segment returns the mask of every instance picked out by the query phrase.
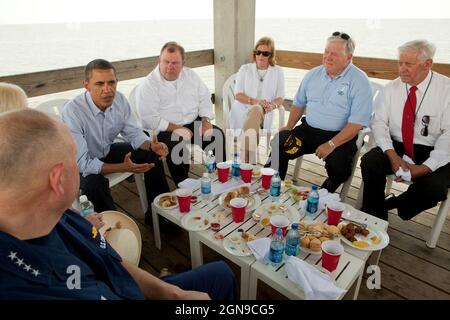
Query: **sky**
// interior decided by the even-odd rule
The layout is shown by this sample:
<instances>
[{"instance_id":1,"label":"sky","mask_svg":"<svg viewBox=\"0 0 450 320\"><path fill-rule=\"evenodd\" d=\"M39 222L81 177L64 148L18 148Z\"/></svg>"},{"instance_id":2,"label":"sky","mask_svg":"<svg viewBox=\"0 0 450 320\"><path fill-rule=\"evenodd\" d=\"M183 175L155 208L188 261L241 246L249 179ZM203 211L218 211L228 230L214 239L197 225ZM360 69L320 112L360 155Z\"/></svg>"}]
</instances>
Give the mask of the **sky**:
<instances>
[{"instance_id":1,"label":"sky","mask_svg":"<svg viewBox=\"0 0 450 320\"><path fill-rule=\"evenodd\" d=\"M93 22L98 21L121 21L171 19L212 19L213 13L213 0L172 0L168 1L154 0L14 0L0 0L0 24L47 23ZM357 18L361 19L416 18L433 18L446 19L450 18L450 1L445 0L309 0L256 0L256 18Z\"/></svg>"}]
</instances>

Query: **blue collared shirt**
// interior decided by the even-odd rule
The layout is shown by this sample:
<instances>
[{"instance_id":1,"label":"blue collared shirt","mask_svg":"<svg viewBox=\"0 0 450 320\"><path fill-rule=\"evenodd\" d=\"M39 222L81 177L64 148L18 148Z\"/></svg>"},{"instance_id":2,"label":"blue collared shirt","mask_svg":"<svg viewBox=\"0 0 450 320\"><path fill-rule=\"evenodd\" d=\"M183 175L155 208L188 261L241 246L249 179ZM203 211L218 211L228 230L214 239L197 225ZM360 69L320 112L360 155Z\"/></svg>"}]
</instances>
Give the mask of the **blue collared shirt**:
<instances>
[{"instance_id":1,"label":"blue collared shirt","mask_svg":"<svg viewBox=\"0 0 450 320\"><path fill-rule=\"evenodd\" d=\"M132 145L133 149L137 149L148 139L133 113L127 100L123 94L117 92L112 105L103 112L94 103L88 91L86 91L76 97L65 105L62 114L62 120L69 128L75 140L77 147L77 161L80 172L85 177L91 174L100 174L104 162L99 160L107 155L110 151L110 147L119 134Z\"/></svg>"},{"instance_id":2,"label":"blue collared shirt","mask_svg":"<svg viewBox=\"0 0 450 320\"><path fill-rule=\"evenodd\" d=\"M319 66L313 69L306 74L298 90L294 99L294 106L299 107L306 107L306 120L309 125L315 128L330 131L340 131L348 122L365 126L370 125L370 119L372 111L372 90L367 75L351 63L341 72L341 74L333 79L328 75L324 66Z\"/></svg>"},{"instance_id":3,"label":"blue collared shirt","mask_svg":"<svg viewBox=\"0 0 450 320\"><path fill-rule=\"evenodd\" d=\"M9 299L43 300L82 299L96 300L107 299L143 299L144 297L138 285L121 263L121 258L92 225L78 214L68 210L64 213L59 222L51 232L46 236L26 241L20 240L6 233L0 232L0 300Z\"/></svg>"}]
</instances>

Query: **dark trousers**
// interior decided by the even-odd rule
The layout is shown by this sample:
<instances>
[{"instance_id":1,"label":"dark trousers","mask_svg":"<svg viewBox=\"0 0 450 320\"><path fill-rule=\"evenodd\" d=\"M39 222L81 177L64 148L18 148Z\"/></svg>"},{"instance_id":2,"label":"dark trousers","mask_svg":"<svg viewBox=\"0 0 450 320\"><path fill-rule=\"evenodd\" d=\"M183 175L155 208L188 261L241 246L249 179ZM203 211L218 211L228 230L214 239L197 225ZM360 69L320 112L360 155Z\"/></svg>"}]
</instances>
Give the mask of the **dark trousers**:
<instances>
[{"instance_id":1,"label":"dark trousers","mask_svg":"<svg viewBox=\"0 0 450 320\"><path fill-rule=\"evenodd\" d=\"M205 292L214 300L237 300L237 288L235 276L227 264L221 261L206 264L189 271L161 278L165 281L175 285L185 290L191 290Z\"/></svg>"},{"instance_id":2,"label":"dark trousers","mask_svg":"<svg viewBox=\"0 0 450 320\"><path fill-rule=\"evenodd\" d=\"M155 163L155 166L144 174L149 209L151 208L151 204L155 197L159 194L170 191L164 174L162 162L153 151L138 150L134 150L129 143L115 143L111 145L109 154L100 160L106 163L123 163L126 153L131 152L131 160L136 163ZM86 177L80 176L80 189L94 205L95 211L100 212L107 210L116 210L109 186L109 180L102 174L93 174Z\"/></svg>"},{"instance_id":3,"label":"dark trousers","mask_svg":"<svg viewBox=\"0 0 450 320\"><path fill-rule=\"evenodd\" d=\"M169 151L169 155L167 158L167 164L172 177L176 185L184 180L188 177L189 167L191 160L190 154L187 148L187 144L196 144L202 147L204 151L212 150L216 158L216 162L220 162L225 161L225 139L223 131L218 127L213 125L213 130L214 132L211 139L201 137L199 133L199 128L202 120L199 118L193 122L183 126L193 132L193 136L190 141L183 141L183 139L177 135L167 131L160 132L158 135L158 141L165 143L168 147Z\"/></svg>"},{"instance_id":4,"label":"dark trousers","mask_svg":"<svg viewBox=\"0 0 450 320\"><path fill-rule=\"evenodd\" d=\"M432 172L427 174L414 180L407 190L396 198L394 202L395 206L398 210L398 215L404 220L408 220L425 210L436 206L439 201L445 200L450 184L450 163ZM379 147L375 147L363 156L361 162L361 170L364 184L363 197L363 205L361 210L383 219L388 220L388 207L386 206L385 197L386 175L393 174L389 160ZM414 147L415 164L421 164L428 158L432 148L426 146L416 145ZM404 148L402 143L394 142L394 149L401 158L404 154Z\"/></svg>"},{"instance_id":5,"label":"dark trousers","mask_svg":"<svg viewBox=\"0 0 450 320\"><path fill-rule=\"evenodd\" d=\"M340 131L326 131L309 126L303 117L302 124L289 131L282 131L277 134L272 141L272 152L266 167L270 166L275 169L278 169L281 179L284 180L287 172L289 160L295 159L305 154L313 154L319 146L333 138ZM323 183L322 188L326 188L329 192L333 192L344 182L350 177L352 169L353 158L357 150L356 143L357 136L355 138L338 147L329 154L325 160L325 167L329 178ZM292 154L286 153L282 147L291 134L294 135L301 140L302 144L298 151ZM274 152L278 152L278 166L276 160L273 155Z\"/></svg>"}]
</instances>

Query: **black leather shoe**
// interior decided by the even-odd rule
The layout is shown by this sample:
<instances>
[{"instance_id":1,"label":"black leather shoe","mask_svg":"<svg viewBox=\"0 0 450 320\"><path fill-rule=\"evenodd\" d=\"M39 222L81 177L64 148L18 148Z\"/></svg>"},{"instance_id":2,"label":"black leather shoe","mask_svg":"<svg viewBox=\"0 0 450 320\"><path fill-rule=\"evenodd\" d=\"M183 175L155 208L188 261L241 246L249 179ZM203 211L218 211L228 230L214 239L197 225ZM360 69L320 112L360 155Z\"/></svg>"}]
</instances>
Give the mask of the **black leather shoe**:
<instances>
[{"instance_id":1,"label":"black leather shoe","mask_svg":"<svg viewBox=\"0 0 450 320\"><path fill-rule=\"evenodd\" d=\"M389 193L385 198L385 206L387 210L391 210L392 209L397 208L397 198L394 193Z\"/></svg>"}]
</instances>

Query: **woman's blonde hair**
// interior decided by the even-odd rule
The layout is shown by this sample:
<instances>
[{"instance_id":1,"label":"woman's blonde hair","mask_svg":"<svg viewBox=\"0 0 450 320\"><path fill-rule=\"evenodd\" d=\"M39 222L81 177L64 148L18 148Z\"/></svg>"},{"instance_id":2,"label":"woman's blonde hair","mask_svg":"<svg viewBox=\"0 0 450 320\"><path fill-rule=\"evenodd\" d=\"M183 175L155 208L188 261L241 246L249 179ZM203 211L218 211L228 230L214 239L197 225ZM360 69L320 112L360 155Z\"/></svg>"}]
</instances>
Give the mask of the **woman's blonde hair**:
<instances>
[{"instance_id":1,"label":"woman's blonde hair","mask_svg":"<svg viewBox=\"0 0 450 320\"><path fill-rule=\"evenodd\" d=\"M269 62L268 60L270 66L274 66L276 63L276 55L275 44L273 39L269 37L263 37L259 39L255 45L254 49L252 53L252 61L255 62L256 60L255 52L260 45L266 45L269 47L272 54L271 55L269 58Z\"/></svg>"},{"instance_id":2,"label":"woman's blonde hair","mask_svg":"<svg viewBox=\"0 0 450 320\"><path fill-rule=\"evenodd\" d=\"M0 82L0 113L2 113L10 110L19 109L24 109L28 107L28 99L26 94L23 89L18 86L13 84L5 83Z\"/></svg>"}]
</instances>

